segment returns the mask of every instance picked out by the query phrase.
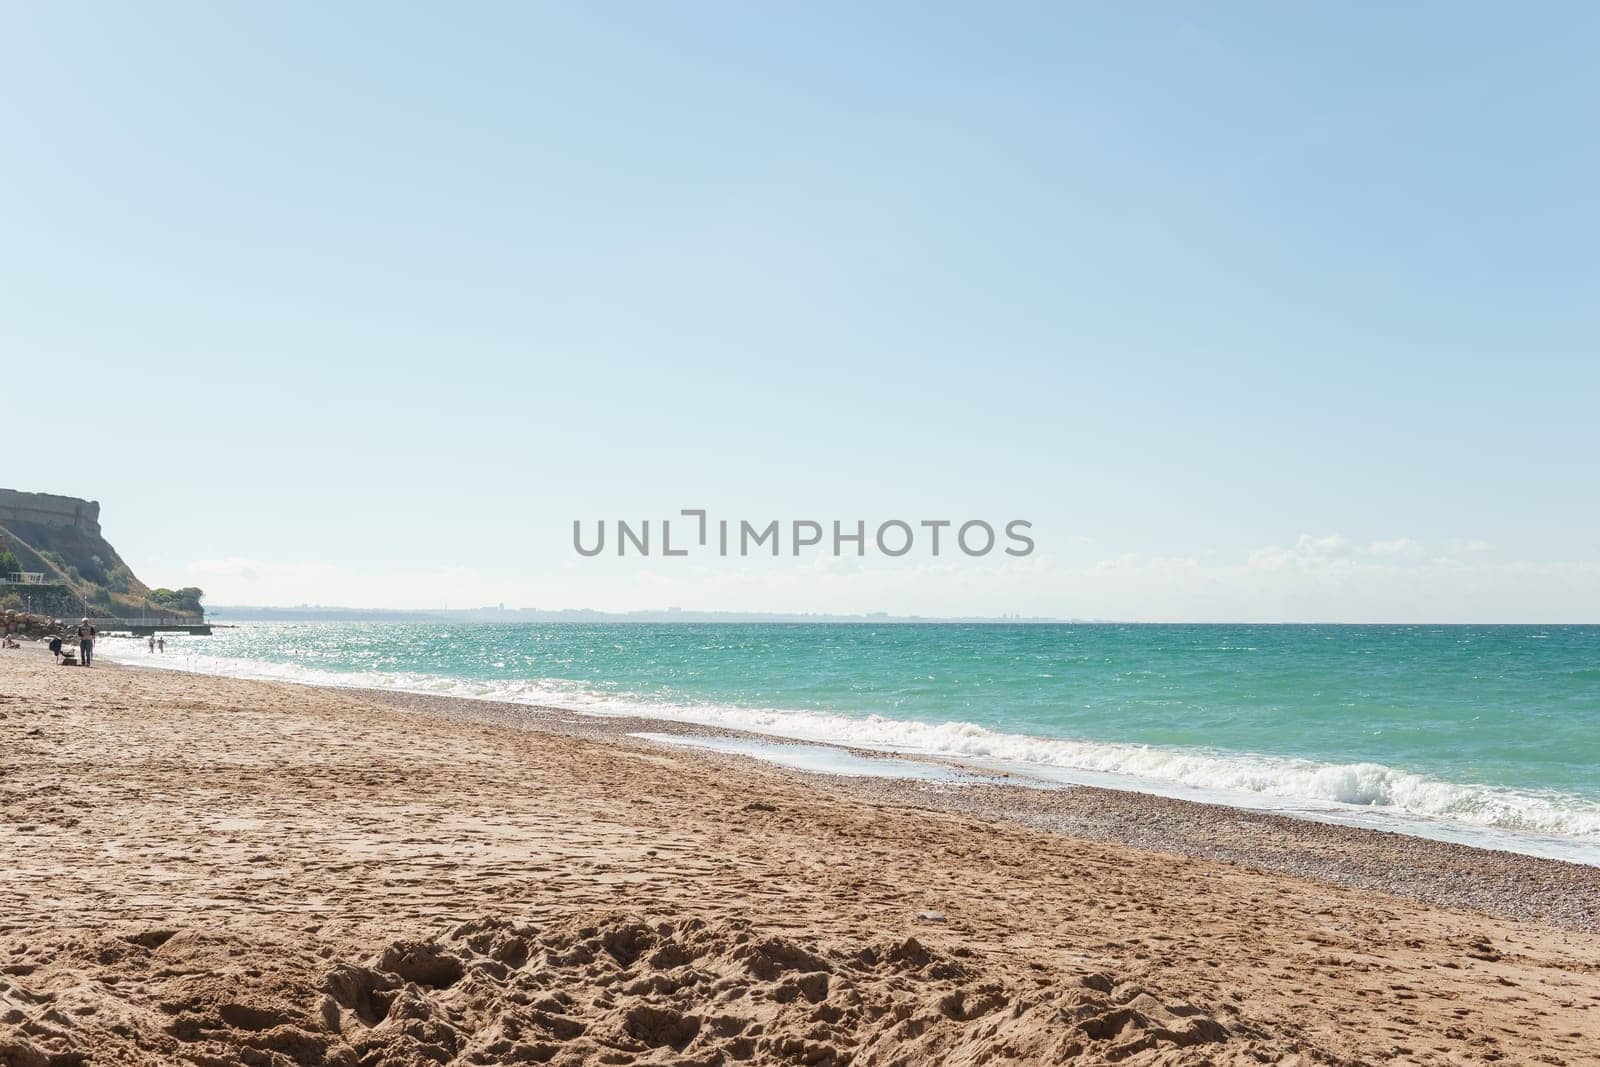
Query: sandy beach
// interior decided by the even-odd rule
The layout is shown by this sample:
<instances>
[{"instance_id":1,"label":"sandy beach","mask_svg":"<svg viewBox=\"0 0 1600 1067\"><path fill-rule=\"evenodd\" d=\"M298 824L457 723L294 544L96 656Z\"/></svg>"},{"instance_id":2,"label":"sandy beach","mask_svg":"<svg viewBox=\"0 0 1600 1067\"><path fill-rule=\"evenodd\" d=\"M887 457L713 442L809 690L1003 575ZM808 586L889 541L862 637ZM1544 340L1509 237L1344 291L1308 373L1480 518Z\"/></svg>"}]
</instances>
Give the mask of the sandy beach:
<instances>
[{"instance_id":1,"label":"sandy beach","mask_svg":"<svg viewBox=\"0 0 1600 1067\"><path fill-rule=\"evenodd\" d=\"M823 777L626 736L640 725L545 711L127 669L64 670L35 647L0 654L0 1057L6 1067L77 1064L336 1065L491 1064L1600 1063L1600 869L1126 794Z\"/></svg>"}]
</instances>

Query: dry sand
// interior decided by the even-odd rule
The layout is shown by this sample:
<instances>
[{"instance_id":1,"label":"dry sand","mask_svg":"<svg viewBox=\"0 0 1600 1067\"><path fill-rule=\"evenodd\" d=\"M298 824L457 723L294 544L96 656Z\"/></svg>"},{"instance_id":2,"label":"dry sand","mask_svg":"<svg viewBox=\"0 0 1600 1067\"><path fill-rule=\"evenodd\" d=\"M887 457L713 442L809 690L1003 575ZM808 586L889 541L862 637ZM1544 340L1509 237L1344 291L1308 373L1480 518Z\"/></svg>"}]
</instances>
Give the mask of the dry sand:
<instances>
[{"instance_id":1,"label":"dry sand","mask_svg":"<svg viewBox=\"0 0 1600 1067\"><path fill-rule=\"evenodd\" d=\"M1182 827L1183 855L1108 841L1138 823L1086 790L1009 805L1000 790L841 781L635 741L569 715L524 715L521 728L443 703L146 671L60 668L32 649L0 653L0 1064L264 1064L735 1063L879 1064L1130 1063L1600 1063L1600 957L1592 870L1331 828L1285 829L1276 821L1166 801L1127 809ZM1402 897L1371 888L1389 856ZM1175 835L1159 828L1136 838L1158 846ZM1266 868L1237 862L1256 847Z\"/></svg>"}]
</instances>

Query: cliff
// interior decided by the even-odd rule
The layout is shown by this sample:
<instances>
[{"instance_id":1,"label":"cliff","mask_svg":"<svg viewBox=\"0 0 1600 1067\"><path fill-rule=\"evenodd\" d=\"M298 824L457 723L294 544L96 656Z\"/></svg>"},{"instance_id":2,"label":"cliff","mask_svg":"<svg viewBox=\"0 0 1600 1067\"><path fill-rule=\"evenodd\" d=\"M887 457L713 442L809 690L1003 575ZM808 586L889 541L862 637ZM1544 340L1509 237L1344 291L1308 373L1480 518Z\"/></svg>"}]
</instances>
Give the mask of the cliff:
<instances>
[{"instance_id":1,"label":"cliff","mask_svg":"<svg viewBox=\"0 0 1600 1067\"><path fill-rule=\"evenodd\" d=\"M51 494L21 492L0 488L0 523L19 523L55 529L77 529L95 537L101 536L98 502Z\"/></svg>"},{"instance_id":2,"label":"cliff","mask_svg":"<svg viewBox=\"0 0 1600 1067\"><path fill-rule=\"evenodd\" d=\"M136 616L157 612L169 614L198 614L198 605L161 604L148 586L138 579L101 532L99 502L57 495L0 489L0 552L8 550L16 557L22 572L43 576L24 585L0 584L0 606L22 607L25 600L31 610L74 616L86 607L90 614Z\"/></svg>"}]
</instances>

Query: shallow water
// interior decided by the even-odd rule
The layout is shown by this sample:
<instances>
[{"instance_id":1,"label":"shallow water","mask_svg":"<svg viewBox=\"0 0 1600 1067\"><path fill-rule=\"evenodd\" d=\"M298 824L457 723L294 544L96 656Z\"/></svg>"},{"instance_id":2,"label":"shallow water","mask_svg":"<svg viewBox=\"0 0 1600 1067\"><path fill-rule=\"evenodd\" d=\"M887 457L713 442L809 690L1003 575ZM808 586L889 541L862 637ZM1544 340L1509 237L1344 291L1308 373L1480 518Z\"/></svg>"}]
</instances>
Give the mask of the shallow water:
<instances>
[{"instance_id":1,"label":"shallow water","mask_svg":"<svg viewBox=\"0 0 1600 1067\"><path fill-rule=\"evenodd\" d=\"M655 742L745 756L765 762L808 772L854 777L874 777L957 783L995 780L966 774L937 763L887 757L867 757L833 746L784 742L766 742L747 738L689 734L675 734L640 731L628 735Z\"/></svg>"}]
</instances>

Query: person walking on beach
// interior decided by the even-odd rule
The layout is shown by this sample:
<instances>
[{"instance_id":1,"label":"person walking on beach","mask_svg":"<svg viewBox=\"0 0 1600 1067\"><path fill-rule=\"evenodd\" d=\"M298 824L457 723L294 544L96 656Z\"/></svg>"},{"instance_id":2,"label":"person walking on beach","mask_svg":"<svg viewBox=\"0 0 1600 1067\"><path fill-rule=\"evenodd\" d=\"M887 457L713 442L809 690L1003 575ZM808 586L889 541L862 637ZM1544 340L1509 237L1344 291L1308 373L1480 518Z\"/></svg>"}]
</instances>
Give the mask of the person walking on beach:
<instances>
[{"instance_id":1,"label":"person walking on beach","mask_svg":"<svg viewBox=\"0 0 1600 1067\"><path fill-rule=\"evenodd\" d=\"M80 659L81 665L86 667L91 665L92 654L96 631L86 616L81 620L78 632L80 647Z\"/></svg>"},{"instance_id":2,"label":"person walking on beach","mask_svg":"<svg viewBox=\"0 0 1600 1067\"><path fill-rule=\"evenodd\" d=\"M159 653L164 653L164 637L158 637L156 640L157 649Z\"/></svg>"},{"instance_id":3,"label":"person walking on beach","mask_svg":"<svg viewBox=\"0 0 1600 1067\"><path fill-rule=\"evenodd\" d=\"M155 650L155 637L153 634L148 637L148 651L153 654Z\"/></svg>"}]
</instances>

